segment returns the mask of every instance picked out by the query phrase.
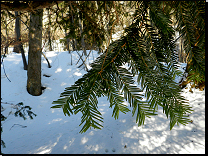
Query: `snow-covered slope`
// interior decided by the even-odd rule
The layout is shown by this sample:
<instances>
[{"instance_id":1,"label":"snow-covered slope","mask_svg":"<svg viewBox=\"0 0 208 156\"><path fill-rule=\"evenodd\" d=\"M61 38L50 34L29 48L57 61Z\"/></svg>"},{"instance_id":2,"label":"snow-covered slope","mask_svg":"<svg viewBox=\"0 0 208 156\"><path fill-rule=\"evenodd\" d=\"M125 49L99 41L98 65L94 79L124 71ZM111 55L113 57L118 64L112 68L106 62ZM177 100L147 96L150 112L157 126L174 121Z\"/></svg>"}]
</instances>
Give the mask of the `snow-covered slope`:
<instances>
[{"instance_id":1,"label":"snow-covered slope","mask_svg":"<svg viewBox=\"0 0 208 156\"><path fill-rule=\"evenodd\" d=\"M120 114L118 121L111 117L112 111L106 97L99 98L99 103L98 107L104 118L103 130L96 130L92 129L83 134L80 134L81 127L79 126L81 114L73 115L69 117L64 115L62 109L51 109L52 101L57 100L61 92L63 92L65 87L71 86L79 78L86 72L78 67L81 62L76 65L78 58L77 52L72 53L72 66L71 63L71 55L67 52L52 52L45 53L53 68L47 68L47 63L42 57L42 84L46 88L41 96L32 96L26 92L27 73L23 68L21 54L10 53L4 60L4 65L7 75L11 81L10 83L5 76L2 64L1 67L1 94L2 102L6 102L16 104L22 101L25 106L31 106L32 110L37 116L32 120L28 119L24 120L11 114L6 121L2 122L3 128L3 132L1 138L6 144L6 148L2 148L2 152L6 154L31 154L35 153L44 154L70 154L89 153L106 154L131 153L140 154L144 153L149 154L158 153L156 154L179 153L205 153L205 91L200 91L197 89L193 89L193 93L189 93L189 89L184 89L182 94L188 99L194 111L189 118L194 121L186 126L175 126L170 132L169 127L169 120L162 112L162 108L159 108L158 115L151 118L147 118L144 125L139 128L135 122L135 119L129 111L127 114ZM11 110L11 106L7 104L1 104L6 110L2 112L5 116ZM92 52L88 61L91 62L97 57L96 51ZM48 78L43 75L48 75Z\"/></svg>"}]
</instances>

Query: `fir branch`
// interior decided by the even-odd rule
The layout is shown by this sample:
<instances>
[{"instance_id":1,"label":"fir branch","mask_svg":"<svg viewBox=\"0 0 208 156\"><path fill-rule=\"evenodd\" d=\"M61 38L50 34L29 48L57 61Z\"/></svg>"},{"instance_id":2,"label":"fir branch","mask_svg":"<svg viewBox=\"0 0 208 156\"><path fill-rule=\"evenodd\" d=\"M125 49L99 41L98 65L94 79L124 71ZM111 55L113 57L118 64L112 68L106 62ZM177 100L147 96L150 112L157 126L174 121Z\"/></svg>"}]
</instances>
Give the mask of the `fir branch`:
<instances>
[{"instance_id":1,"label":"fir branch","mask_svg":"<svg viewBox=\"0 0 208 156\"><path fill-rule=\"evenodd\" d=\"M177 54L174 53L175 43L173 38L174 32L170 18L171 7L168 5L163 6L163 10L160 12L160 6L161 2L139 2L140 6L135 12L133 24L125 29L126 36L124 36L110 44L106 51L95 60L91 65L92 69L80 79L75 82L75 85L66 88L64 92L61 95L62 98L52 103L55 104L60 104L52 107L53 108L58 108L62 107L64 112L68 114L82 112L81 124L85 123L80 132L84 132L91 127L100 129L102 126L99 122L103 121L100 113L97 109L98 105L97 97L103 96L107 96L111 107L114 107L112 115L116 120L119 116L119 112L125 113L129 111L126 105L123 104L124 100L128 101L131 107L133 107L132 114L135 115L137 111L136 121L140 125L144 123L146 117L153 115L156 115L158 105L163 107L163 111L170 120L170 129L172 129L175 124L186 124L190 121L185 114L192 112L191 107L189 107L184 97L180 95L180 89L177 83L174 82L175 74L178 74L177 67ZM137 84L141 83L142 90L135 86L133 78L134 75L138 75ZM141 92L146 89L145 95L148 99L145 101L141 101ZM127 70L121 66L127 63L131 66ZM65 107L63 106L69 104L72 106L72 110L69 106ZM194 51L200 53L200 48ZM191 24L187 22L186 25Z\"/></svg>"}]
</instances>

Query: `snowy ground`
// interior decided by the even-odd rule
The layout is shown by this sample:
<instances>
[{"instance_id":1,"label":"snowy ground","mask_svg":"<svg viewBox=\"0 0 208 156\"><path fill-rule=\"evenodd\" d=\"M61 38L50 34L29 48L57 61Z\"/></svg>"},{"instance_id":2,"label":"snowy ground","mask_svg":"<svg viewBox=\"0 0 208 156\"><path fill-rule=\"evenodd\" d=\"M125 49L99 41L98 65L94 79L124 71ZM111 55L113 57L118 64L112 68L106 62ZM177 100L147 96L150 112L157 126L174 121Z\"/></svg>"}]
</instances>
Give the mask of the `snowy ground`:
<instances>
[{"instance_id":1,"label":"snowy ground","mask_svg":"<svg viewBox=\"0 0 208 156\"><path fill-rule=\"evenodd\" d=\"M81 134L78 132L83 128L79 126L81 114L73 115L69 117L64 115L61 109L51 109L52 101L57 100L61 92L63 92L65 87L71 86L79 78L86 72L78 67L81 64L75 65L78 59L76 52L73 52L72 57L73 65L71 65L71 55L67 52L47 52L46 55L50 61L52 68L47 68L47 62L42 58L42 85L47 87L41 96L31 96L26 90L27 73L23 68L21 54L10 53L4 60L4 65L7 75L11 81L10 83L5 76L2 64L1 67L1 94L2 102L6 102L15 104L22 102L26 105L32 107L32 111L38 115L32 120L28 119L24 120L11 114L6 121L2 122L3 128L3 132L1 138L6 144L6 148L2 148L2 152L6 154L72 154L86 153L109 154L117 154L121 153L140 154L144 153L149 154L158 153L156 154L181 153L205 153L205 91L200 91L197 89L193 89L193 93L189 92L189 89L184 89L183 94L189 101L194 111L189 118L194 121L186 126L175 126L170 132L169 127L169 120L162 112L162 108L159 108L158 115L151 118L147 118L144 125L139 128L135 122L135 119L129 111L127 114L120 114L118 121L111 117L113 111L109 107L109 103L105 97L99 99L99 103L98 107L104 118L103 130L89 130L85 133ZM1 113L5 115L11 110L10 105L4 104L2 106L7 109ZM93 55L90 55L89 63L93 61ZM96 58L96 52L93 50L94 58ZM28 126L24 128L19 125ZM43 76L45 74L51 77Z\"/></svg>"}]
</instances>

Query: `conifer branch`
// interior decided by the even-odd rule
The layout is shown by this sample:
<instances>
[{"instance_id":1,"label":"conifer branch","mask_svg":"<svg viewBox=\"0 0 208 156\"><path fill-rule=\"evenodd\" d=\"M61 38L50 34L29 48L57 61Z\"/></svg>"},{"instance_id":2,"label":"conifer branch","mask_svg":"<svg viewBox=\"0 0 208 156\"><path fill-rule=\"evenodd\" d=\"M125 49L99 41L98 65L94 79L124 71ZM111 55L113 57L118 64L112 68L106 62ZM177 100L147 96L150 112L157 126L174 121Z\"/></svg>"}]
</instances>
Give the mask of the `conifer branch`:
<instances>
[{"instance_id":1,"label":"conifer branch","mask_svg":"<svg viewBox=\"0 0 208 156\"><path fill-rule=\"evenodd\" d=\"M160 2L138 2L138 6L139 6L135 12L133 23L127 28L125 30L126 35L121 37L119 40L113 42L108 46L106 51L97 58L91 65L92 68L81 78L75 82L75 85L66 88L64 92L61 95L62 98L52 103L55 104L60 104L52 107L53 108L63 108L64 113L68 114L82 112L81 124L85 123L80 132L85 132L91 127L99 129L103 126L99 122L103 121L100 113L97 109L98 105L97 97L103 96L107 96L111 107L114 107L112 115L116 120L119 116L119 112L125 113L130 111L127 106L123 104L125 99L133 109L131 114L136 115L136 122L138 122L138 126L144 124L145 118L153 115L157 115L157 111L158 105L163 107L163 111L170 120L170 131L176 123L185 125L190 121L186 115L187 113L191 113L193 111L183 96L180 95L181 90L177 83L174 80L176 74L181 74L177 70L177 54L174 53L176 40L173 37L175 30L173 29L172 22L170 18L172 9L168 3ZM190 22L186 22L185 28L181 15L177 12L181 9L176 9L177 19L179 23L179 27L184 35L190 35L189 28L196 29L198 25L190 26ZM197 42L193 42L197 45L203 45L203 34L196 34ZM133 77L138 74L137 84L141 84L141 90L136 86ZM201 62L204 60L204 56L198 59L196 57L192 56L196 61ZM192 46L192 38L188 38L190 42L186 41L187 46ZM204 51L197 47L199 49L193 49L193 52L199 53ZM121 67L127 63L131 66L128 69ZM195 13L198 17L201 15L196 8ZM142 95L148 98L144 101L142 101ZM173 2L174 8L178 2ZM195 68L202 68L203 67L197 66ZM198 80L202 81L202 78L198 78ZM145 94L140 93L145 90ZM72 110L69 106L69 103L72 107ZM195 74L192 78L197 77Z\"/></svg>"}]
</instances>

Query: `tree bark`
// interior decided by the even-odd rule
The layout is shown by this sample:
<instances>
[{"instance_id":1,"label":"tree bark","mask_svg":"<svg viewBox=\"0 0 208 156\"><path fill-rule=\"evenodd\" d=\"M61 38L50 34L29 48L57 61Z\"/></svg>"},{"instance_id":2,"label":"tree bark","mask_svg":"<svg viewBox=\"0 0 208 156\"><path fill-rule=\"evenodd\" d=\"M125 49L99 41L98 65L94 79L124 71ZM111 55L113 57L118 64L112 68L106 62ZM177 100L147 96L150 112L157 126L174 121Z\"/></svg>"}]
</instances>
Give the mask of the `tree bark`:
<instances>
[{"instance_id":1,"label":"tree bark","mask_svg":"<svg viewBox=\"0 0 208 156\"><path fill-rule=\"evenodd\" d=\"M72 47L73 51L76 51L77 49L77 42L76 38L74 39L72 39ZM71 18L73 25L74 23L74 17L72 16L74 16L71 8Z\"/></svg>"},{"instance_id":2,"label":"tree bark","mask_svg":"<svg viewBox=\"0 0 208 156\"><path fill-rule=\"evenodd\" d=\"M8 32L7 25L8 27L7 22L7 20L5 24L6 24L6 40L5 53L3 54L8 54L8 48L9 44L8 39Z\"/></svg>"},{"instance_id":3,"label":"tree bark","mask_svg":"<svg viewBox=\"0 0 208 156\"><path fill-rule=\"evenodd\" d=\"M86 57L87 55L86 48L84 38L84 34L82 37L83 29L83 24L80 18L79 19L80 33L81 37L82 35L81 39L81 43L83 52Z\"/></svg>"},{"instance_id":4,"label":"tree bark","mask_svg":"<svg viewBox=\"0 0 208 156\"><path fill-rule=\"evenodd\" d=\"M65 36L66 40L66 42L64 42L64 47L65 45L64 50L65 50L69 51L70 54L69 43L70 45L70 39L66 36L68 35L67 30L68 29L64 29ZM62 19L63 17L63 11L62 13ZM67 24L64 24L64 28L66 25Z\"/></svg>"},{"instance_id":5,"label":"tree bark","mask_svg":"<svg viewBox=\"0 0 208 156\"><path fill-rule=\"evenodd\" d=\"M21 18L17 17L18 15L18 11L15 11L15 17L16 17L15 24L15 34L16 40L18 44L15 44L14 47L13 52L18 53L20 53L20 41L19 43L20 39L20 19Z\"/></svg>"},{"instance_id":6,"label":"tree bark","mask_svg":"<svg viewBox=\"0 0 208 156\"><path fill-rule=\"evenodd\" d=\"M48 41L49 47L49 51L50 51L54 50L52 48L51 33L51 16L49 12L49 9L47 9L48 13L48 18L49 22L48 29Z\"/></svg>"},{"instance_id":7,"label":"tree bark","mask_svg":"<svg viewBox=\"0 0 208 156\"><path fill-rule=\"evenodd\" d=\"M22 43L21 42L20 48L23 61L24 70L27 70L28 67L25 55Z\"/></svg>"},{"instance_id":8,"label":"tree bark","mask_svg":"<svg viewBox=\"0 0 208 156\"><path fill-rule=\"evenodd\" d=\"M87 56L85 44L84 39L84 34L82 37L83 29L83 20L82 22L80 18L78 14L78 18L80 30L81 42L82 49L85 56ZM79 10L77 7L77 12L79 12Z\"/></svg>"},{"instance_id":9,"label":"tree bark","mask_svg":"<svg viewBox=\"0 0 208 156\"><path fill-rule=\"evenodd\" d=\"M30 15L30 20L29 39L29 47L28 60L27 85L27 89L28 93L34 96L38 96L42 94L41 85L41 59L42 41L42 25L43 9L38 9L38 10Z\"/></svg>"},{"instance_id":10,"label":"tree bark","mask_svg":"<svg viewBox=\"0 0 208 156\"><path fill-rule=\"evenodd\" d=\"M24 52L23 46L21 42L20 33L21 24L20 23L20 17L16 17L18 16L18 11L15 11L16 20L15 23L15 33L17 44L14 45L13 53L14 52L19 53L21 52L23 62L24 70L27 70L27 65L26 58Z\"/></svg>"}]
</instances>

